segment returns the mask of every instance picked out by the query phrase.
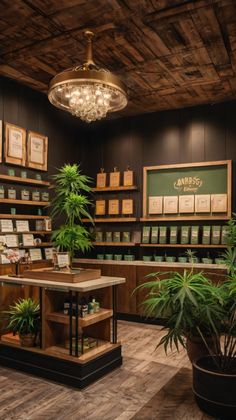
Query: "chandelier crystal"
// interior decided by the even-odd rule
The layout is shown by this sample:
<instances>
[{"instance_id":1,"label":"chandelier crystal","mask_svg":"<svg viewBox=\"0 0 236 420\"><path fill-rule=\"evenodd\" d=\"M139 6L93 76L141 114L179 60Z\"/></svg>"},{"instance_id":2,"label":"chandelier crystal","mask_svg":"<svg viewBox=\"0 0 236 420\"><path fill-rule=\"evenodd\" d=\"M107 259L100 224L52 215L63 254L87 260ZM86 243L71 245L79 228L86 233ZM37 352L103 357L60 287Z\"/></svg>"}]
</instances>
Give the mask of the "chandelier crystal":
<instances>
[{"instance_id":1,"label":"chandelier crystal","mask_svg":"<svg viewBox=\"0 0 236 420\"><path fill-rule=\"evenodd\" d=\"M87 52L86 61L83 65L68 69L56 75L50 82L48 96L50 102L55 106L69 112L87 123L107 117L107 113L122 110L127 104L127 99L125 87L123 83L116 76L106 69L101 68L96 65L93 60L92 47L92 39L94 35L92 31L86 31L85 34L87 38Z\"/></svg>"}]
</instances>

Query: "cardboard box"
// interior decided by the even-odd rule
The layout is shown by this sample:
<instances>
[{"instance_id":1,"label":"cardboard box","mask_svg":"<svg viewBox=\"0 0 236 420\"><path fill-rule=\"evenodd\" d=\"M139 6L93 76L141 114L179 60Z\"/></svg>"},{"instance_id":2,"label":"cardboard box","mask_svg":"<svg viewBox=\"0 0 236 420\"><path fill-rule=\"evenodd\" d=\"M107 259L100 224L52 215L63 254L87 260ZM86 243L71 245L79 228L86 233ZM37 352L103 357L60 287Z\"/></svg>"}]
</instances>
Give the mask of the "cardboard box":
<instances>
[{"instance_id":1,"label":"cardboard box","mask_svg":"<svg viewBox=\"0 0 236 420\"><path fill-rule=\"evenodd\" d=\"M189 244L190 228L190 226L181 226L181 241L180 239L181 244Z\"/></svg>"},{"instance_id":2,"label":"cardboard box","mask_svg":"<svg viewBox=\"0 0 236 420\"><path fill-rule=\"evenodd\" d=\"M166 244L167 242L167 227L165 226L160 226L159 229L159 243L162 244Z\"/></svg>"},{"instance_id":3,"label":"cardboard box","mask_svg":"<svg viewBox=\"0 0 236 420\"><path fill-rule=\"evenodd\" d=\"M190 243L194 245L198 244L199 242L199 226L192 226L191 229L191 236Z\"/></svg>"},{"instance_id":4,"label":"cardboard box","mask_svg":"<svg viewBox=\"0 0 236 420\"><path fill-rule=\"evenodd\" d=\"M142 243L149 243L150 241L150 233L151 229L150 226L144 226L142 232Z\"/></svg>"},{"instance_id":5,"label":"cardboard box","mask_svg":"<svg viewBox=\"0 0 236 420\"><path fill-rule=\"evenodd\" d=\"M153 244L158 243L158 230L159 230L158 226L153 226L151 229L151 243Z\"/></svg>"},{"instance_id":6,"label":"cardboard box","mask_svg":"<svg viewBox=\"0 0 236 420\"><path fill-rule=\"evenodd\" d=\"M211 226L203 226L202 239L202 244L206 245L210 244L211 232Z\"/></svg>"},{"instance_id":7,"label":"cardboard box","mask_svg":"<svg viewBox=\"0 0 236 420\"><path fill-rule=\"evenodd\" d=\"M170 244L177 244L177 238L178 230L177 226L170 226Z\"/></svg>"},{"instance_id":8,"label":"cardboard box","mask_svg":"<svg viewBox=\"0 0 236 420\"><path fill-rule=\"evenodd\" d=\"M211 239L211 243L215 245L216 245L220 244L221 232L221 226L212 226Z\"/></svg>"}]
</instances>

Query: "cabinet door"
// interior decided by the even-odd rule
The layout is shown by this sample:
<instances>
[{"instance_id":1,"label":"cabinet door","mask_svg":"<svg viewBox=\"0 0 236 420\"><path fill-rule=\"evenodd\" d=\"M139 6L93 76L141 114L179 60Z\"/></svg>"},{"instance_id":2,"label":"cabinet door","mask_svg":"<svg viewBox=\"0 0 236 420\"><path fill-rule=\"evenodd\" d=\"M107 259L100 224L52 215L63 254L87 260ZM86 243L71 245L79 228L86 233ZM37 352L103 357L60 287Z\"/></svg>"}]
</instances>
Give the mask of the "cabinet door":
<instances>
[{"instance_id":1,"label":"cabinet door","mask_svg":"<svg viewBox=\"0 0 236 420\"><path fill-rule=\"evenodd\" d=\"M112 265L112 276L117 277L123 277L126 279L126 283L117 286L117 312L131 314L137 314L136 301L136 294L132 295L132 293L136 286L136 266L130 265Z\"/></svg>"}]
</instances>

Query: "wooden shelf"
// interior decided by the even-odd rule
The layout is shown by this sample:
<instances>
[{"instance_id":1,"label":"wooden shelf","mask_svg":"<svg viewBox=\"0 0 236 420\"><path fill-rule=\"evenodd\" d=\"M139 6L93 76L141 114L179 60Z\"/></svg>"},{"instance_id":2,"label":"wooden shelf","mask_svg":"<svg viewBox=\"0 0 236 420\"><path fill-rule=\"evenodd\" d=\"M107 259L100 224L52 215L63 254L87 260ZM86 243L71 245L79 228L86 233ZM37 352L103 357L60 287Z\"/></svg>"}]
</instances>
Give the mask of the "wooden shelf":
<instances>
[{"instance_id":1,"label":"wooden shelf","mask_svg":"<svg viewBox=\"0 0 236 420\"><path fill-rule=\"evenodd\" d=\"M143 243L142 244L141 242L140 247L158 247L167 248L167 247L171 248L175 247L176 248L227 248L227 245L223 245L221 244L217 245L211 244L207 245L203 244L198 244L194 245L190 244L153 244L147 243L149 244Z\"/></svg>"},{"instance_id":2,"label":"wooden shelf","mask_svg":"<svg viewBox=\"0 0 236 420\"><path fill-rule=\"evenodd\" d=\"M12 183L27 184L35 185L44 187L48 187L50 186L50 182L46 181L33 179L29 178L24 178L16 176L11 176L3 174L0 174L0 180L2 180L8 183Z\"/></svg>"},{"instance_id":3,"label":"wooden shelf","mask_svg":"<svg viewBox=\"0 0 236 420\"><path fill-rule=\"evenodd\" d=\"M9 214L0 214L0 219L20 219L20 220L24 219L28 220L35 219L49 219L50 217L51 216L46 216L40 215L42 216L36 215L31 215L19 214L15 215ZM13 231L12 233L14 233Z\"/></svg>"},{"instance_id":4,"label":"wooden shelf","mask_svg":"<svg viewBox=\"0 0 236 420\"><path fill-rule=\"evenodd\" d=\"M23 200L15 199L11 199L3 198L5 199L1 199L1 203L4 204L12 204L23 205L40 206L46 206L50 205L50 202L41 201Z\"/></svg>"},{"instance_id":5,"label":"wooden shelf","mask_svg":"<svg viewBox=\"0 0 236 420\"><path fill-rule=\"evenodd\" d=\"M45 247L52 246L54 245L50 242L42 242L42 243L38 245L24 246L23 245L16 248L23 249L27 248L32 248Z\"/></svg>"},{"instance_id":6,"label":"wooden shelf","mask_svg":"<svg viewBox=\"0 0 236 420\"><path fill-rule=\"evenodd\" d=\"M25 231L21 232L17 231L3 232L1 232L2 235L15 234L15 235L22 234L34 234L43 235L47 235L52 233L52 231L37 231L32 230L30 231Z\"/></svg>"},{"instance_id":7,"label":"wooden shelf","mask_svg":"<svg viewBox=\"0 0 236 420\"><path fill-rule=\"evenodd\" d=\"M183 221L187 222L189 221L193 221L210 220L208 221L217 220L229 220L229 219L228 215L203 215L199 216L195 215L189 216L184 216L174 215L172 216L165 216L157 218L153 217L144 217L140 218L140 222L159 222L176 221L174 222Z\"/></svg>"},{"instance_id":8,"label":"wooden shelf","mask_svg":"<svg viewBox=\"0 0 236 420\"><path fill-rule=\"evenodd\" d=\"M90 314L88 315L83 318L79 317L79 327L83 328L99 322L108 318L111 318L113 315L113 311L109 309L105 309L101 308L98 313ZM46 317L47 321L49 321L66 325L69 325L70 320L68 315L58 312L51 312L53 313L49 313ZM75 318L73 315L73 322L75 322Z\"/></svg>"},{"instance_id":9,"label":"wooden shelf","mask_svg":"<svg viewBox=\"0 0 236 420\"><path fill-rule=\"evenodd\" d=\"M93 219L94 223L117 223L130 222L134 222L138 221L138 219L134 217L122 217L118 218L97 218ZM92 222L88 219L82 219L82 222L86 223L90 223Z\"/></svg>"},{"instance_id":10,"label":"wooden shelf","mask_svg":"<svg viewBox=\"0 0 236 420\"><path fill-rule=\"evenodd\" d=\"M116 247L126 246L130 247L132 246L136 246L140 245L133 242L93 242L93 245L96 246L118 246Z\"/></svg>"},{"instance_id":11,"label":"wooden shelf","mask_svg":"<svg viewBox=\"0 0 236 420\"><path fill-rule=\"evenodd\" d=\"M115 191L113 192L122 191L133 191L138 189L137 186L133 185L135 186L128 186L112 187L96 188L92 188L91 191L94 192L110 192Z\"/></svg>"}]
</instances>

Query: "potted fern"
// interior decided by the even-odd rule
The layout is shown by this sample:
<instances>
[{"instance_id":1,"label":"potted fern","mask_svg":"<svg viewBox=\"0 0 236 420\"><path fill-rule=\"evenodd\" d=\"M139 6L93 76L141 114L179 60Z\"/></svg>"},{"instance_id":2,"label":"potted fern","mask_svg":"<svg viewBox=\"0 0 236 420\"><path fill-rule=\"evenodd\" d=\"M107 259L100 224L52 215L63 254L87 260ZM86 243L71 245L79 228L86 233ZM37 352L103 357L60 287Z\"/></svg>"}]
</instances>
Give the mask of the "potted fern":
<instances>
[{"instance_id":1,"label":"potted fern","mask_svg":"<svg viewBox=\"0 0 236 420\"><path fill-rule=\"evenodd\" d=\"M7 329L13 332L13 335L19 334L20 344L25 347L31 347L35 345L36 338L40 328L40 310L39 303L30 298L23 299L19 298L14 304L10 306L9 311L5 311L9 319L9 322L7 326Z\"/></svg>"},{"instance_id":2,"label":"potted fern","mask_svg":"<svg viewBox=\"0 0 236 420\"><path fill-rule=\"evenodd\" d=\"M56 230L52 233L52 241L55 247L59 247L60 251L68 251L70 258L70 266L72 266L72 261L76 251L88 251L91 247L90 233L82 223L82 218L88 218L93 224L93 220L89 212L88 208L91 203L87 196L91 190L89 185L91 181L89 177L81 173L79 165L75 164L66 164L58 170L58 173L53 176L55 196L52 201L51 206L51 215L54 222L63 219L64 223Z\"/></svg>"}]
</instances>

